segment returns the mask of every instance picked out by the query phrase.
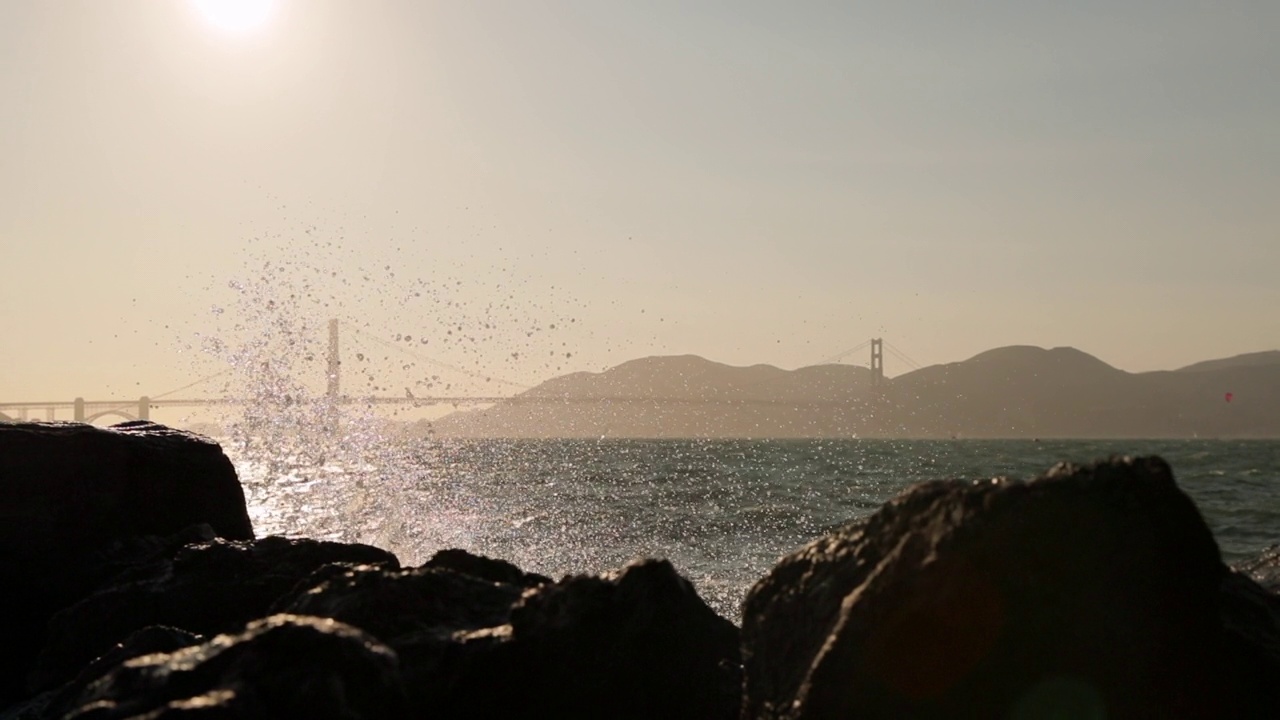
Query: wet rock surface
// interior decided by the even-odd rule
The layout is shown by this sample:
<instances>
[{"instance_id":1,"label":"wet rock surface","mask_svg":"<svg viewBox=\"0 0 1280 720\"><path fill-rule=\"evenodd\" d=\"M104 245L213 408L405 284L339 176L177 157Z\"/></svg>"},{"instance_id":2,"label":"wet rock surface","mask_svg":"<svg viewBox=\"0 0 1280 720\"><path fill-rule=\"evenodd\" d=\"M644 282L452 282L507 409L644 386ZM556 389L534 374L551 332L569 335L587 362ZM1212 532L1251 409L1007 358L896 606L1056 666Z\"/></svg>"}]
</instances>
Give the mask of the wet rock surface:
<instances>
[{"instance_id":1,"label":"wet rock surface","mask_svg":"<svg viewBox=\"0 0 1280 720\"><path fill-rule=\"evenodd\" d=\"M251 621L266 616L277 599L323 567L336 563L398 565L395 556L372 546L270 537L254 541L234 542L216 538L179 547L172 556L138 564L112 577L110 584L49 618L45 643L29 679L29 688L38 691L52 688L73 676L81 667L130 634L151 625L169 626L208 636L235 631Z\"/></svg>"},{"instance_id":2,"label":"wet rock surface","mask_svg":"<svg viewBox=\"0 0 1280 720\"><path fill-rule=\"evenodd\" d=\"M243 718L394 719L407 717L398 660L394 652L362 631L328 619L277 615L252 622L239 633L219 636L207 642L170 652L141 655L118 665L92 681L67 691L32 715L15 715L19 718L63 718L79 720L123 720L127 718Z\"/></svg>"},{"instance_id":3,"label":"wet rock surface","mask_svg":"<svg viewBox=\"0 0 1280 720\"><path fill-rule=\"evenodd\" d=\"M1060 466L1036 481L932 482L915 487L870 516L789 556L753 588L744 606L745 718L1164 717L1277 717L1280 657L1275 651L1277 598L1242 574L1224 567L1210 531L1163 461L1149 458L1106 462L1087 467Z\"/></svg>"},{"instance_id":4,"label":"wet rock surface","mask_svg":"<svg viewBox=\"0 0 1280 720\"><path fill-rule=\"evenodd\" d=\"M6 720L36 720L40 718L61 718L71 711L86 687L115 668L135 658L158 653L168 653L202 643L206 638L179 629L160 626L150 626L134 633L80 670L75 679L54 690L47 691L0 714Z\"/></svg>"},{"instance_id":5,"label":"wet rock surface","mask_svg":"<svg viewBox=\"0 0 1280 720\"><path fill-rule=\"evenodd\" d=\"M1233 569L1242 574L1247 576L1263 588L1272 593L1280 592L1280 545L1273 545L1267 548L1256 557L1233 566Z\"/></svg>"}]
</instances>

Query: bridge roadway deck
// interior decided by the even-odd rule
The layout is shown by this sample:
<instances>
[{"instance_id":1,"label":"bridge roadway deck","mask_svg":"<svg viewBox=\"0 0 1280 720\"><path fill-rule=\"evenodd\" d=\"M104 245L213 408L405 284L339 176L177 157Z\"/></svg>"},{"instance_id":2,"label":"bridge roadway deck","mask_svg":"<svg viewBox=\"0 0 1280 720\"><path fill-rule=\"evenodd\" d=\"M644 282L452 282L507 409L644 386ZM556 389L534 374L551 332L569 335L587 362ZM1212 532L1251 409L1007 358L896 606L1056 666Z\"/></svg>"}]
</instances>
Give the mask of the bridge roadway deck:
<instances>
[{"instance_id":1,"label":"bridge roadway deck","mask_svg":"<svg viewBox=\"0 0 1280 720\"><path fill-rule=\"evenodd\" d=\"M535 404L634 403L691 404L702 405L848 405L861 404L857 399L837 399L803 403L797 403L793 400L765 398L747 398L631 396L570 397L546 395L518 395L514 396L426 396L422 397L342 396L336 402L343 405L403 405L426 406L434 405ZM190 398L186 399L157 399L148 401L151 409L179 407L224 406L266 404L261 398ZM74 409L77 403L73 401L27 401L23 402L0 402L0 411L8 409ZM85 410L131 409L139 406L139 400L84 400L82 404ZM295 402L288 400L281 404L307 404L320 402L326 398L320 397Z\"/></svg>"}]
</instances>

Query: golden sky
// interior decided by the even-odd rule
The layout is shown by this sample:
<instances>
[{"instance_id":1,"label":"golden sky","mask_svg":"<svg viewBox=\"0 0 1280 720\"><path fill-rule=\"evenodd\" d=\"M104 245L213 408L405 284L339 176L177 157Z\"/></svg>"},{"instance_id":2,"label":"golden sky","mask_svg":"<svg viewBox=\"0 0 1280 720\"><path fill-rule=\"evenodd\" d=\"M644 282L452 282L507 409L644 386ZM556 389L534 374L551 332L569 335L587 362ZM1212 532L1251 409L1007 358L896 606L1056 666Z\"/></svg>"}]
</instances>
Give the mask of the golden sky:
<instances>
[{"instance_id":1,"label":"golden sky","mask_svg":"<svg viewBox=\"0 0 1280 720\"><path fill-rule=\"evenodd\" d=\"M597 370L641 355L693 353L730 364L812 365L878 335L923 364L956 361L1001 344L1072 345L1126 370L1169 369L1204 359L1280 347L1280 50L1278 2L759 2L467 2L239 0L240 14L212 15L195 0L54 0L0 3L0 401L158 394L214 372L251 350L299 354L298 376L321 385L322 362L306 363L330 316L441 362L529 385L568 370ZM416 387L428 366L352 336L344 350L351 390Z\"/></svg>"}]
</instances>

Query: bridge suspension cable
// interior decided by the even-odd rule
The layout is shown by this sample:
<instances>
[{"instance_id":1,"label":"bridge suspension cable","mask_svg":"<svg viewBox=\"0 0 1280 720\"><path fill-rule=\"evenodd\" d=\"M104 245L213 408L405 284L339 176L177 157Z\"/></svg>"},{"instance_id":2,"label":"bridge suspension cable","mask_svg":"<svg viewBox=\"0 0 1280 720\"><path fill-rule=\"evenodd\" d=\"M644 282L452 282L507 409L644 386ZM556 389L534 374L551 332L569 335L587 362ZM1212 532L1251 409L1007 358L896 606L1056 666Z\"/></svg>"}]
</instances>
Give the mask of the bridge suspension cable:
<instances>
[{"instance_id":1,"label":"bridge suspension cable","mask_svg":"<svg viewBox=\"0 0 1280 720\"><path fill-rule=\"evenodd\" d=\"M913 370L917 370L921 369L921 366L902 351L897 348L890 343L886 341L884 345L894 357L905 364Z\"/></svg>"},{"instance_id":2,"label":"bridge suspension cable","mask_svg":"<svg viewBox=\"0 0 1280 720\"><path fill-rule=\"evenodd\" d=\"M155 395L147 396L146 400L151 403L216 378L232 372L232 369L228 368L177 388ZM97 417L136 409L139 405L132 403L123 403L116 407L111 407L100 411L94 416Z\"/></svg>"},{"instance_id":3,"label":"bridge suspension cable","mask_svg":"<svg viewBox=\"0 0 1280 720\"><path fill-rule=\"evenodd\" d=\"M146 396L146 400L151 403L221 376L230 373L232 369L227 369L205 377L177 388L156 395ZM99 417L112 414L139 409L138 403L124 402L116 406L100 410L92 417Z\"/></svg>"},{"instance_id":4,"label":"bridge suspension cable","mask_svg":"<svg viewBox=\"0 0 1280 720\"><path fill-rule=\"evenodd\" d=\"M339 321L340 325L352 331L359 336L395 351L424 362L462 374L473 379L489 382L494 382L522 390L529 389L528 385L512 381L489 374L478 373L447 363L443 362L417 352L398 346L391 342L367 332L345 321Z\"/></svg>"},{"instance_id":5,"label":"bridge suspension cable","mask_svg":"<svg viewBox=\"0 0 1280 720\"><path fill-rule=\"evenodd\" d=\"M871 341L867 340L858 345L832 356L824 360L818 364L830 364L839 362L847 357L865 349L870 345Z\"/></svg>"},{"instance_id":6,"label":"bridge suspension cable","mask_svg":"<svg viewBox=\"0 0 1280 720\"><path fill-rule=\"evenodd\" d=\"M156 395L150 396L150 400L157 400L167 397L196 386L208 381L230 373L233 370L229 368L205 377L172 390Z\"/></svg>"}]
</instances>

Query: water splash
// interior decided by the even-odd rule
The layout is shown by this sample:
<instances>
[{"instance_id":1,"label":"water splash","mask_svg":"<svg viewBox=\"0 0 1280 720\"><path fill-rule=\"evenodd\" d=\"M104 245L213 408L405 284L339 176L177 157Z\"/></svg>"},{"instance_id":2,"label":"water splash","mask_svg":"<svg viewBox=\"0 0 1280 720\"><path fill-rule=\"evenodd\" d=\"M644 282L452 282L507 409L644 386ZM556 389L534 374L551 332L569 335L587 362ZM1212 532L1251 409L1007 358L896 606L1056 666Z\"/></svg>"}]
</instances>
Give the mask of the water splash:
<instances>
[{"instance_id":1,"label":"water splash","mask_svg":"<svg viewBox=\"0 0 1280 720\"><path fill-rule=\"evenodd\" d=\"M424 409L408 404L390 410L361 399L403 390L409 398L446 390L454 394L493 395L502 375L531 376L517 361L521 356L564 357L548 348L565 344L562 328L573 327L572 302L562 301L552 320L543 320L553 299L523 304L500 285L478 294L485 301L477 304L473 288L458 278L413 279L395 263L355 262L342 246L318 254L314 245L285 259L248 259L242 277L221 284L194 347L226 369L218 395L242 400L223 421L222 441L242 477L256 532L370 543L397 553L404 562L415 563L442 546L469 545L471 528L485 511L468 491L454 487L445 492L425 456L437 451L421 434ZM328 322L338 316L355 332L343 334L341 394L328 392ZM420 354L426 349L446 355L448 362L433 361ZM359 345L361 333L373 336L374 344ZM534 371L544 378L550 369L544 363Z\"/></svg>"},{"instance_id":2,"label":"water splash","mask_svg":"<svg viewBox=\"0 0 1280 720\"><path fill-rule=\"evenodd\" d=\"M306 303L286 268L267 264L255 278L228 283L236 298L228 307L215 306L213 314L232 316L232 331L223 335L206 334L202 339L202 349L231 368L221 393L239 400L239 412L225 423L224 446L239 470L257 532L366 542L386 547L397 545L394 529L411 523L403 514L413 506L396 501L413 482L384 420L365 408L325 392L323 371L325 348L325 322Z\"/></svg>"}]
</instances>

